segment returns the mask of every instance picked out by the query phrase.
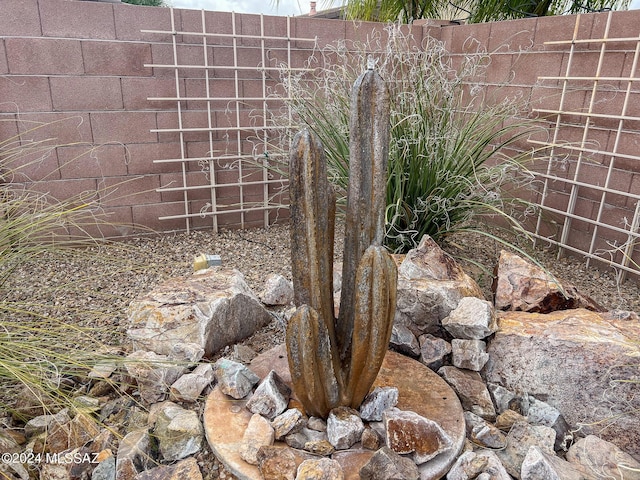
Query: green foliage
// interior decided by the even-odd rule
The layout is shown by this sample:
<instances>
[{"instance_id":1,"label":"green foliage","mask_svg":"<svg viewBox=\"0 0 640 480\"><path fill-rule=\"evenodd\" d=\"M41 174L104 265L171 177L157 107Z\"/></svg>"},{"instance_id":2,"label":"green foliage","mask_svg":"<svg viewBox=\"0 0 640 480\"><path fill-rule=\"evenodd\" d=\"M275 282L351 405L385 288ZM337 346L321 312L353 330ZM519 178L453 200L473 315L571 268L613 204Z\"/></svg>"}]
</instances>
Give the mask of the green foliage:
<instances>
[{"instance_id":1,"label":"green foliage","mask_svg":"<svg viewBox=\"0 0 640 480\"><path fill-rule=\"evenodd\" d=\"M168 6L166 2L163 0L122 0L123 3L134 4L132 5L154 6L159 6L161 7Z\"/></svg>"},{"instance_id":2,"label":"green foliage","mask_svg":"<svg viewBox=\"0 0 640 480\"><path fill-rule=\"evenodd\" d=\"M441 43L430 39L424 47L412 48L410 37L403 36L397 27L391 27L388 41L356 46L348 49L342 44L324 51L325 60L311 78L302 75L284 83L289 94L288 102L296 117L318 135L326 150L329 177L336 187L339 199L344 201L348 180L348 106L350 86L363 69L370 54L376 59L378 71L388 83L391 93L391 138L388 173L385 245L394 252L404 252L416 246L425 233L440 241L447 235L467 226L473 217L484 214L499 215L513 227L521 229L517 220L508 214L518 201L505 196L505 186L531 180L521 165L530 153L508 156L511 146L532 132L533 124L527 119L517 119L523 103L512 97L498 102L487 96L486 89L480 82L488 64L486 54L468 54L456 69Z\"/></svg>"},{"instance_id":3,"label":"green foliage","mask_svg":"<svg viewBox=\"0 0 640 480\"><path fill-rule=\"evenodd\" d=\"M541 16L583 13L598 11L628 9L631 0L586 0L581 2L574 0L456 0L452 1L446 0L345 0L344 5L347 18L372 21L390 22L399 21L409 23L414 20L425 18L448 19L463 19L471 23L494 21ZM331 5L336 2L327 2Z\"/></svg>"}]
</instances>

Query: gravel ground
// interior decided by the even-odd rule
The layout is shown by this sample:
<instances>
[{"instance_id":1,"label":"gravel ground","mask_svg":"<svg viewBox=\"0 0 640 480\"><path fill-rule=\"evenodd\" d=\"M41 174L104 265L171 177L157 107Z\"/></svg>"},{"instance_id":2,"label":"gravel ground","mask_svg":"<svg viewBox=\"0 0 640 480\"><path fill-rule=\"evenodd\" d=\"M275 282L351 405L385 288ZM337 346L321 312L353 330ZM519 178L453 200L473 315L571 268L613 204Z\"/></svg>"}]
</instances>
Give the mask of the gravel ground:
<instances>
[{"instance_id":1,"label":"gravel ground","mask_svg":"<svg viewBox=\"0 0 640 480\"><path fill-rule=\"evenodd\" d=\"M0 296L12 301L35 303L42 314L78 325L98 328L93 340L126 352L128 348L125 338L127 306L132 299L151 290L153 286L166 279L191 273L193 257L200 253L219 254L224 264L240 270L254 291L259 292L268 273L279 273L290 279L289 232L288 226L274 226L268 229L223 232L217 235L206 231L134 238L126 242L78 250L50 253L16 270L7 283L0 287ZM629 279L621 285L616 284L614 272L587 268L582 261L568 256L558 261L552 252L537 250L533 255L555 275L576 285L578 289L607 308L640 311L640 286ZM483 236L466 234L452 237L444 248L456 257L472 259L476 264L461 260L467 272L479 282L486 295L490 295L491 273L496 263L501 246ZM276 321L243 343L258 353L284 341L283 326ZM224 470L207 447L197 456L206 479L236 478ZM340 257L342 233L338 227L335 256ZM72 347L79 342L70 341Z\"/></svg>"}]
</instances>

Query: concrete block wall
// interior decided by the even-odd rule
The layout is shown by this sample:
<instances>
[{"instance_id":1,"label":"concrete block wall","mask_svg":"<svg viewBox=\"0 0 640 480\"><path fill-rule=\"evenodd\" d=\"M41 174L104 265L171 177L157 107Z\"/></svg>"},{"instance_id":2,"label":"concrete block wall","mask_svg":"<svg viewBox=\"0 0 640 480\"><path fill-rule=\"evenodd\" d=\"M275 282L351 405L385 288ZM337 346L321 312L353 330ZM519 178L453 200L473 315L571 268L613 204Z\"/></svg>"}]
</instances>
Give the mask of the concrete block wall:
<instances>
[{"instance_id":1,"label":"concrete block wall","mask_svg":"<svg viewBox=\"0 0 640 480\"><path fill-rule=\"evenodd\" d=\"M2 0L0 20L0 141L22 133L27 138L55 138L59 146L23 170L23 180L36 180L41 188L63 198L88 190L104 192L103 205L113 226L102 234L123 236L135 233L137 224L156 231L184 230L184 220L158 220L158 216L184 212L182 193L156 191L182 175L175 164L157 163L153 160L180 157L180 135L152 130L177 127L176 101L148 101L148 97L174 97L176 84L173 70L144 66L173 62L172 35L140 32L144 30L172 31L171 9L73 0ZM444 42L454 63L467 52L483 49L490 53L491 63L482 82L499 98L509 95L529 100L534 108L556 108L562 82L542 82L537 77L562 74L567 62L567 46L545 45L545 41L570 39L577 17L565 16L472 25L451 25L446 22L422 21L410 27L418 45L428 34ZM291 19L291 37L318 37L318 48L338 40L363 40L376 31L385 35L383 25L301 17ZM231 34L235 18L236 34L257 35L261 33L261 17L256 15L235 15L225 12L204 12L208 31ZM616 161L613 177L617 188L640 194L640 167L637 160ZM610 36L639 36L640 11L614 12ZM233 65L233 39L218 37L208 40L207 61L213 65ZM604 70L626 76L633 65L633 41L607 55ZM181 62L203 62L202 36L175 35ZM178 85L183 96L203 96L203 70L181 70ZM203 28L201 11L174 9L175 30L199 32ZM260 39L238 39L239 60L254 67L261 62ZM230 70L212 69L217 96L234 98L237 84ZM262 95L262 77L255 72L238 73L239 94L249 97ZM576 50L573 67L591 71L601 44L582 44ZM619 140L618 151L637 155L638 125L627 121ZM185 133L186 156L197 157L211 148L207 134ZM181 103L185 125L201 125L206 105L198 100ZM580 34L602 36L606 14L581 15ZM618 123L598 118L592 130L601 145L612 145ZM594 218L599 193L580 187L577 209ZM569 91L564 106L584 111L588 106L587 88ZM264 35L283 35L287 28L287 18L264 16ZM214 103L215 126L222 127L235 125L227 102ZM312 52L309 43L293 42L291 66L302 66ZM562 206L568 197L568 185L555 181L549 204ZM628 198L612 196L608 208L627 215L635 205ZM573 222L575 243L583 244L594 228L587 222ZM287 60L284 46L276 42L268 47L270 65ZM592 163L580 173L585 177L601 175L609 160L605 158ZM628 115L640 116L640 85L634 84ZM188 201L195 210L206 204L208 192L190 192ZM620 93L598 102L613 112L620 112ZM201 166L193 163L186 172L195 182L207 180ZM223 151L231 140L223 131L213 136L214 148ZM237 227L239 216L232 214L219 217L219 227ZM222 201L237 202L237 187L219 191ZM219 181L232 181L237 172L231 168L218 171ZM254 105L246 101L240 115L248 120ZM248 225L263 223L261 214L248 216ZM195 219L193 227L211 226L211 219ZM565 141L580 134L566 127ZM257 194L251 189L246 189L246 200ZM563 174L570 176L572 165L569 161Z\"/></svg>"}]
</instances>

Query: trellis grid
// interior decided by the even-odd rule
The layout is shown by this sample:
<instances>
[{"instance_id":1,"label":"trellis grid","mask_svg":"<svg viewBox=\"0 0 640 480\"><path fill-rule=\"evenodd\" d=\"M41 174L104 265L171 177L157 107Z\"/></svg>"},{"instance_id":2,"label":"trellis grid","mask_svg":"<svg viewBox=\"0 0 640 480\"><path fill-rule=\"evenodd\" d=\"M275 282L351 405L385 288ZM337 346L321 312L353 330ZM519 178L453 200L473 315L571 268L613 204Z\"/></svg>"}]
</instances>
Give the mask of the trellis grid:
<instances>
[{"instance_id":1,"label":"trellis grid","mask_svg":"<svg viewBox=\"0 0 640 480\"><path fill-rule=\"evenodd\" d=\"M537 173L542 185L534 237L557 246L559 259L567 250L587 257L587 263L596 259L617 269L620 282L629 273L640 274L640 190L632 180L640 177L640 158L637 147L640 142L640 96L638 66L640 58L640 25L637 36L611 37L612 12L607 17L602 38L579 38L580 32L590 33L590 29L581 27L582 16L577 14L572 39L546 42L545 45L569 46L563 75L537 77L541 84L556 83L560 88L558 108L540 108L533 110L551 120L553 130L548 141L529 140L548 152L546 171ZM581 225L590 238L588 245L572 240L576 232L571 230ZM556 219L558 230L556 235L543 232L549 214ZM600 47L589 55L596 55L597 61L590 62L584 58L586 44L596 44ZM606 101L618 95L624 95L621 110L611 111L612 102ZM618 63L607 61L608 56L622 55L626 60L622 68ZM586 99L581 107L575 108L575 92L582 92ZM557 200L561 194L566 202L566 208L561 208ZM584 74L586 65L594 65L591 74ZM614 64L617 70L610 71Z\"/></svg>"},{"instance_id":2,"label":"trellis grid","mask_svg":"<svg viewBox=\"0 0 640 480\"><path fill-rule=\"evenodd\" d=\"M292 43L315 45L317 38L298 38L291 35L291 17L286 17L286 31L281 35L265 35L265 16L260 15L260 35L238 33L236 14L231 12L231 33L216 33L209 30L207 15L216 13L201 10L201 31L185 31L177 29L175 12L171 7L171 31L157 30L142 30L146 33L170 35L173 58L173 63L145 64L146 67L173 70L176 95L171 97L148 97L149 101L175 101L177 106L177 128L156 128L151 132L178 134L180 145L180 158L159 159L155 163L174 164L179 166L179 180L162 186L157 191L163 193L181 194L183 207L181 214L160 216L160 220L185 219L185 231L189 232L196 218L210 218L214 232L218 232L218 216L239 215L239 228L245 228L248 213L261 212L263 227L273 223L272 213L288 207L277 200L287 180L272 172L270 165L279 154L269 150L270 134L277 129L294 127L272 125L269 121L269 113L274 107L273 102L282 102L282 96L270 96L269 91L275 83L273 76L297 74L310 70L304 67L292 68ZM189 147L194 139L190 135L205 135L200 140L208 145L204 155L192 155ZM233 51L229 62L217 61L211 50L222 46ZM191 48L201 48L201 61L193 61L193 55L185 62L181 57L181 50ZM260 94L251 96L245 94L243 84L257 79L260 84ZM194 110L188 107L195 102L205 105L199 125L192 122ZM268 56L275 48L284 59L275 64ZM205 95L191 95L182 92L188 80L192 91L201 91ZM259 63L250 64L257 48L259 52ZM193 71L202 73L198 79L191 75ZM220 87L221 81L227 81L226 86ZM229 79L233 86L229 95ZM180 35L183 43L177 42Z\"/></svg>"}]
</instances>

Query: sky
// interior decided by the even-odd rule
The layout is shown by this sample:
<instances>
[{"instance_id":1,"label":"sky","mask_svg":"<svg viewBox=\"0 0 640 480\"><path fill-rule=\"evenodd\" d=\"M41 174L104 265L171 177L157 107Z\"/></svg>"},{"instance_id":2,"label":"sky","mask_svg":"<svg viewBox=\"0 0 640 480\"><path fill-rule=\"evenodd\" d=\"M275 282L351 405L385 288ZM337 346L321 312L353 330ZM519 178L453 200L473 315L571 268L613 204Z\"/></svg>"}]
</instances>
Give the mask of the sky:
<instances>
[{"instance_id":1,"label":"sky","mask_svg":"<svg viewBox=\"0 0 640 480\"><path fill-rule=\"evenodd\" d=\"M276 7L273 0L169 0L168 3L177 8L181 8L217 11L234 11L237 13L250 13L272 15L293 16L297 15L308 14L310 1L308 0L279 0L279 5ZM640 0L632 0L630 9L640 9ZM325 2L321 0L317 2L319 7L324 6ZM335 2L336 6L342 2Z\"/></svg>"}]
</instances>

